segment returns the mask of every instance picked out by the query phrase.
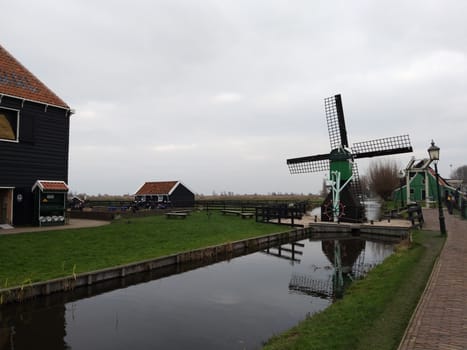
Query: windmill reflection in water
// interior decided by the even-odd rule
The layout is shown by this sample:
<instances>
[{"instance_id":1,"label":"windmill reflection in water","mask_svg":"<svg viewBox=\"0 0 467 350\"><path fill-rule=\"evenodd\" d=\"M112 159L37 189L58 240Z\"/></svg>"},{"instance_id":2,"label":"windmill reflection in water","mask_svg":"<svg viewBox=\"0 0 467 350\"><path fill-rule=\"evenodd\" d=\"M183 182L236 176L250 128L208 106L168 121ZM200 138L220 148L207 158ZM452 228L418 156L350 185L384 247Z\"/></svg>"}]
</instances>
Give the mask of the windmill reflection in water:
<instances>
[{"instance_id":1,"label":"windmill reflection in water","mask_svg":"<svg viewBox=\"0 0 467 350\"><path fill-rule=\"evenodd\" d=\"M289 282L289 290L293 292L310 295L323 298L328 298L338 299L343 297L345 287L353 280L363 278L375 264L365 262L365 250L366 240L351 238L353 239L338 239L321 240L321 249L324 255L330 264L325 266L311 266L312 270L309 274L293 272ZM285 244L279 247L266 249L264 253L288 260L293 264L301 262L300 256L304 254L300 249L304 247L304 243L297 242ZM314 273L319 269L324 269L331 270L329 278L324 279Z\"/></svg>"}]
</instances>

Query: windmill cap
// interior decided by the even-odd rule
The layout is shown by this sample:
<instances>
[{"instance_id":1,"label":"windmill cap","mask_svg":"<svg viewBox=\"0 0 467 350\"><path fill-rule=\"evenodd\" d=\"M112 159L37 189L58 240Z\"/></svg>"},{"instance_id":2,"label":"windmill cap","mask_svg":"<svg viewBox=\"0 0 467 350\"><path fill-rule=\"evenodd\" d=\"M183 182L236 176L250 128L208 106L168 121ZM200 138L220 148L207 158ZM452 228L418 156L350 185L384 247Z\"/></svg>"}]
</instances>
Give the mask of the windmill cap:
<instances>
[{"instance_id":1,"label":"windmill cap","mask_svg":"<svg viewBox=\"0 0 467 350\"><path fill-rule=\"evenodd\" d=\"M344 161L352 158L351 152L343 148L337 148L333 150L332 150L329 156L329 159L332 161Z\"/></svg>"}]
</instances>

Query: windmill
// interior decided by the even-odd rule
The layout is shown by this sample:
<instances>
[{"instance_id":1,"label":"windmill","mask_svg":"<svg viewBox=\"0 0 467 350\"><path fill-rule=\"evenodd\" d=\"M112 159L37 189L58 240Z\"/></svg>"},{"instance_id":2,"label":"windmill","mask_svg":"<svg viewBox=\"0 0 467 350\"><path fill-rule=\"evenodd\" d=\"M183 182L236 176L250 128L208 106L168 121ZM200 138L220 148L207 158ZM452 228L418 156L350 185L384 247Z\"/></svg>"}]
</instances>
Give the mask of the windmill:
<instances>
[{"instance_id":1,"label":"windmill","mask_svg":"<svg viewBox=\"0 0 467 350\"><path fill-rule=\"evenodd\" d=\"M321 206L321 221L334 221L361 222L365 220L362 193L355 159L404 153L413 151L408 134L404 135L356 143L350 148L347 136L341 97L339 94L325 99L325 111L331 147L331 153L288 159L287 164L292 174L329 171L329 179L326 184L332 189Z\"/></svg>"}]
</instances>

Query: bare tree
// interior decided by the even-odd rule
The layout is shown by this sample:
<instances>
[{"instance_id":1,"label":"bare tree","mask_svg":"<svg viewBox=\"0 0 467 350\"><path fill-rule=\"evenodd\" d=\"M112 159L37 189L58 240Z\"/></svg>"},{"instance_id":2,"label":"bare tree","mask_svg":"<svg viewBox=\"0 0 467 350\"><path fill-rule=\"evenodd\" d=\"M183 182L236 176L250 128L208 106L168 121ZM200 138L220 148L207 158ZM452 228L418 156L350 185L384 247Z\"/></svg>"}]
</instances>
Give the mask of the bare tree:
<instances>
[{"instance_id":1,"label":"bare tree","mask_svg":"<svg viewBox=\"0 0 467 350\"><path fill-rule=\"evenodd\" d=\"M467 183L467 165L463 165L454 170L451 174L451 177L452 179L463 180L464 183Z\"/></svg>"},{"instance_id":2,"label":"bare tree","mask_svg":"<svg viewBox=\"0 0 467 350\"><path fill-rule=\"evenodd\" d=\"M371 161L369 168L369 172L367 176L368 180L368 185L372 193L376 194L384 200L389 200L393 191L399 186L399 182L398 175L399 168L397 163L391 160L380 160L376 161Z\"/></svg>"},{"instance_id":3,"label":"bare tree","mask_svg":"<svg viewBox=\"0 0 467 350\"><path fill-rule=\"evenodd\" d=\"M371 196L371 192L370 185L369 176L365 175L361 175L359 178L361 188L363 196L369 197Z\"/></svg>"}]
</instances>

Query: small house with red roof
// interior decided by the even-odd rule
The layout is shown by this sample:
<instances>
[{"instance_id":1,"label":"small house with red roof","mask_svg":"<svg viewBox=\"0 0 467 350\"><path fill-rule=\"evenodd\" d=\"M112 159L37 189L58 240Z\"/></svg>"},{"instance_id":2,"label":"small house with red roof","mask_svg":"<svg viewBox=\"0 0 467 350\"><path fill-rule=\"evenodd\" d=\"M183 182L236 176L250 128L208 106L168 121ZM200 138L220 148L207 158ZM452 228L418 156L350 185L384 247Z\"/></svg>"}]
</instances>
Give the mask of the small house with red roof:
<instances>
[{"instance_id":1,"label":"small house with red roof","mask_svg":"<svg viewBox=\"0 0 467 350\"><path fill-rule=\"evenodd\" d=\"M49 184L61 184L59 191L64 191L68 178L69 134L70 118L72 111L68 105L0 45L0 224L19 225L27 225L37 222L39 214L37 210L33 192L37 188L50 191ZM63 212L62 208L54 216L60 217ZM57 192L57 187L51 190Z\"/></svg>"},{"instance_id":2,"label":"small house with red roof","mask_svg":"<svg viewBox=\"0 0 467 350\"><path fill-rule=\"evenodd\" d=\"M145 182L135 194L135 201L142 205L149 207L167 206L180 207L190 207L194 206L194 201L195 197L194 193L179 181L160 181L156 182Z\"/></svg>"}]
</instances>

